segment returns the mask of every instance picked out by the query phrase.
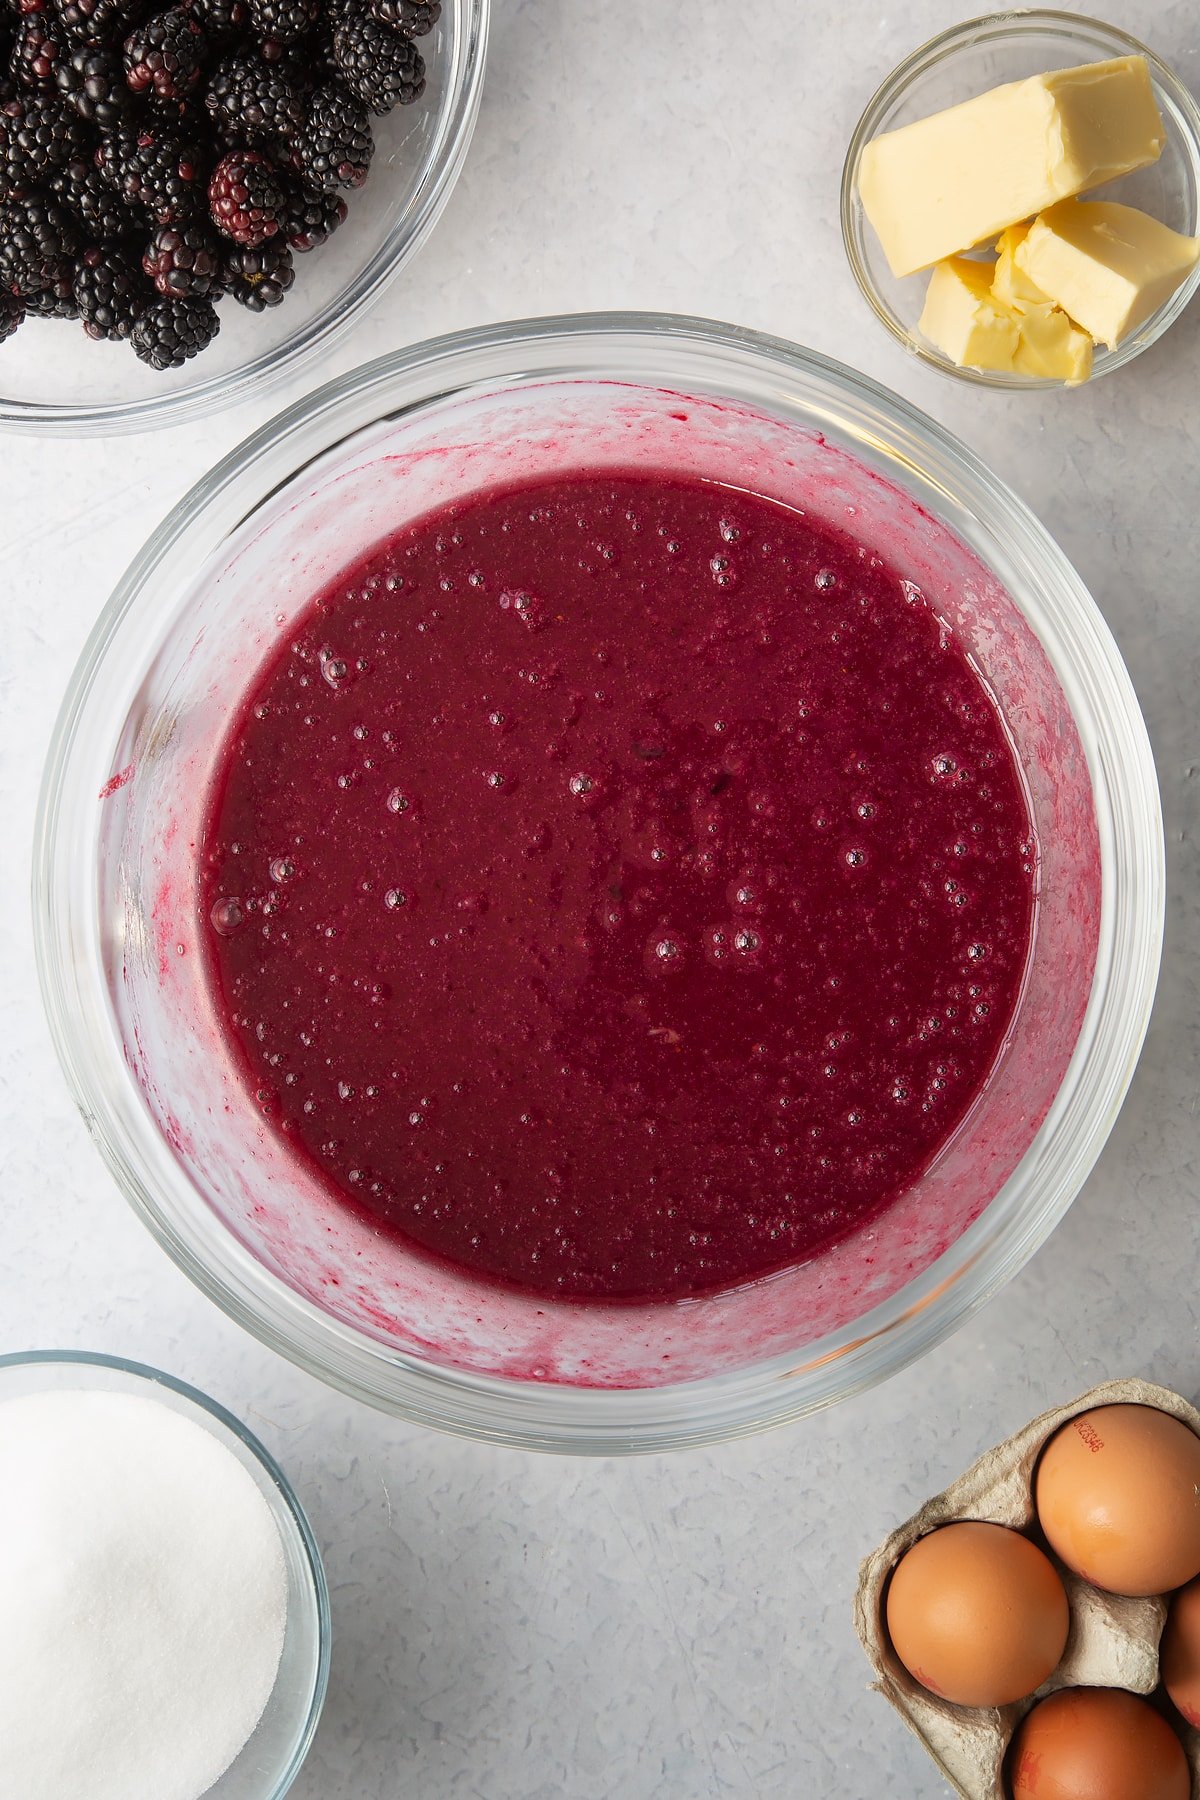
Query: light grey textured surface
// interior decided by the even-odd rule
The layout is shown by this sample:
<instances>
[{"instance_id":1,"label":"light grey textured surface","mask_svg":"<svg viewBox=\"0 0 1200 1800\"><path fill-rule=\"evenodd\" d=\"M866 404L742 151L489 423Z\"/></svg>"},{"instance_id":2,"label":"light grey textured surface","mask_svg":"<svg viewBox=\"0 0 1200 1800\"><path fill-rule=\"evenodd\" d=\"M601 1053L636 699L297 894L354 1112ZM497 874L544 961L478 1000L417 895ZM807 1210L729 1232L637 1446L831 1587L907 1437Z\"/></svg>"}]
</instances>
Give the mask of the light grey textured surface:
<instances>
[{"instance_id":1,"label":"light grey textured surface","mask_svg":"<svg viewBox=\"0 0 1200 1800\"><path fill-rule=\"evenodd\" d=\"M866 314L844 265L835 221L842 149L867 94L901 54L960 15L952 0L756 1L662 0L624 9L604 0L498 0L490 76L474 150L438 232L414 267L318 376L438 330L538 311L629 305L707 312L800 339L888 381L964 435L1035 508L1082 570L1121 642L1150 722L1166 807L1170 893L1166 974L1141 1071L1103 1160L1071 1214L1026 1272L958 1337L884 1388L780 1435L703 1453L624 1464L557 1462L445 1440L368 1413L293 1370L226 1322L160 1255L113 1188L72 1109L48 1043L33 975L26 875L38 769L68 671L110 586L155 522L208 464L289 397L283 392L202 426L109 444L0 441L0 550L5 628L0 664L0 816L5 820L0 915L0 1350L63 1343L138 1355L195 1381L245 1416L285 1462L309 1508L328 1560L337 1640L328 1712L295 1800L593 1800L928 1797L947 1791L867 1683L849 1616L857 1558L918 1501L1044 1405L1108 1376L1139 1372L1193 1395L1200 1389L1196 1271L1200 1161L1200 707L1198 308L1130 371L1069 397L1036 398L964 392L907 360ZM1131 0L1113 11L1200 86L1200 48L1191 1Z\"/></svg>"}]
</instances>

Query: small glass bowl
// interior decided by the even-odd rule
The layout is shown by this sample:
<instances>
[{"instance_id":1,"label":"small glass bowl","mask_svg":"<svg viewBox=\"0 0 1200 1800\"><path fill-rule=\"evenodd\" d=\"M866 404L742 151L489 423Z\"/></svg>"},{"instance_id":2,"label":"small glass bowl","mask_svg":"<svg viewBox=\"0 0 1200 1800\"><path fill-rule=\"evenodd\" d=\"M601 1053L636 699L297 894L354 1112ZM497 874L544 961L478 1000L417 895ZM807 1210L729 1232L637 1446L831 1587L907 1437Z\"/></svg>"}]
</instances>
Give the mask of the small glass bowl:
<instances>
[{"instance_id":1,"label":"small glass bowl","mask_svg":"<svg viewBox=\"0 0 1200 1800\"><path fill-rule=\"evenodd\" d=\"M179 369L155 371L139 361L124 342L92 342L79 326L56 320L28 320L0 350L0 425L48 435L113 434L177 424L183 418L214 412L275 384L340 338L418 251L437 221L462 169L475 125L482 91L491 0L443 0L441 19L419 46L427 66L427 88L419 100L371 123L375 148L370 179L359 193L349 196L348 218L328 245L296 258L296 284L281 306L255 314L228 297L220 302L221 331L209 348Z\"/></svg>"},{"instance_id":2,"label":"small glass bowl","mask_svg":"<svg viewBox=\"0 0 1200 1800\"><path fill-rule=\"evenodd\" d=\"M947 30L914 52L891 73L871 99L852 136L841 179L841 217L844 246L853 273L874 314L913 356L948 375L977 385L1011 390L1060 388L1067 384L1038 376L960 367L918 333L929 273L895 277L864 212L858 189L858 174L863 148L872 139L1002 84L1055 68L1131 55L1145 56L1167 139L1157 163L1088 194L1088 198L1109 197L1137 206L1182 234L1200 234L1200 106L1182 82L1152 51L1122 30L1084 16L1050 10L1009 11L977 18ZM1096 348L1092 379L1123 367L1164 334L1200 287L1200 265L1143 325L1115 349Z\"/></svg>"},{"instance_id":3,"label":"small glass bowl","mask_svg":"<svg viewBox=\"0 0 1200 1800\"><path fill-rule=\"evenodd\" d=\"M283 1650L275 1685L260 1722L235 1760L207 1793L204 1800L281 1800L292 1786L311 1747L326 1695L330 1663L331 1626L327 1587L319 1550L301 1504L282 1470L248 1429L216 1402L190 1386L154 1368L114 1356L66 1350L44 1350L0 1356L0 1403L47 1391L102 1391L151 1398L204 1429L237 1459L266 1501L279 1533L288 1580L287 1618Z\"/></svg>"}]
</instances>

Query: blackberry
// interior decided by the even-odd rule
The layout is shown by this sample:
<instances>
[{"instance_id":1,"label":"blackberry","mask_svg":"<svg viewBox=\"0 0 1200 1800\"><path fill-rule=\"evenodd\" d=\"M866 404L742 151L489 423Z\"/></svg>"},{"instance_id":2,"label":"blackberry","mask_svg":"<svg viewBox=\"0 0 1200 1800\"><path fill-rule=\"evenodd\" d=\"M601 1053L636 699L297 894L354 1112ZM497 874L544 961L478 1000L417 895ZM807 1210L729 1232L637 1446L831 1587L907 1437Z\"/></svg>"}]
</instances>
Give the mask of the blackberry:
<instances>
[{"instance_id":1,"label":"blackberry","mask_svg":"<svg viewBox=\"0 0 1200 1800\"><path fill-rule=\"evenodd\" d=\"M125 81L121 60L115 51L86 44L78 47L55 63L54 78L58 90L70 103L85 122L95 125L101 132L111 132L119 127L130 111L131 96Z\"/></svg>"},{"instance_id":2,"label":"blackberry","mask_svg":"<svg viewBox=\"0 0 1200 1800\"><path fill-rule=\"evenodd\" d=\"M104 140L97 155L97 167L128 203L143 208L157 224L170 224L195 215L204 203L206 169L200 153L193 143L180 139L155 124L148 124L135 135L121 135Z\"/></svg>"},{"instance_id":3,"label":"blackberry","mask_svg":"<svg viewBox=\"0 0 1200 1800\"><path fill-rule=\"evenodd\" d=\"M55 196L82 225L84 239L91 242L117 240L145 233L145 222L111 187L91 161L73 161L52 174L50 185Z\"/></svg>"},{"instance_id":4,"label":"blackberry","mask_svg":"<svg viewBox=\"0 0 1200 1800\"><path fill-rule=\"evenodd\" d=\"M295 280L291 252L285 243L276 238L255 247L235 247L225 258L224 272L227 290L237 300L252 311L261 311L279 304Z\"/></svg>"},{"instance_id":5,"label":"blackberry","mask_svg":"<svg viewBox=\"0 0 1200 1800\"><path fill-rule=\"evenodd\" d=\"M258 152L237 150L226 155L214 170L209 186L209 201L212 218L221 232L243 246L254 247L280 232L285 205L284 189L273 164Z\"/></svg>"},{"instance_id":6,"label":"blackberry","mask_svg":"<svg viewBox=\"0 0 1200 1800\"><path fill-rule=\"evenodd\" d=\"M303 253L323 245L348 215L346 204L339 196L295 184L286 197L284 232L289 247L295 252Z\"/></svg>"},{"instance_id":7,"label":"blackberry","mask_svg":"<svg viewBox=\"0 0 1200 1800\"><path fill-rule=\"evenodd\" d=\"M249 15L245 0L185 0L189 10L199 23L211 48L216 49L224 48L244 36L248 27Z\"/></svg>"},{"instance_id":8,"label":"blackberry","mask_svg":"<svg viewBox=\"0 0 1200 1800\"><path fill-rule=\"evenodd\" d=\"M53 171L82 155L84 147L83 129L75 114L54 96L36 93L14 95L0 105L0 198L28 193L41 186Z\"/></svg>"},{"instance_id":9,"label":"blackberry","mask_svg":"<svg viewBox=\"0 0 1200 1800\"><path fill-rule=\"evenodd\" d=\"M252 32L260 42L292 43L306 35L319 20L321 9L320 0L247 0Z\"/></svg>"},{"instance_id":10,"label":"blackberry","mask_svg":"<svg viewBox=\"0 0 1200 1800\"><path fill-rule=\"evenodd\" d=\"M310 100L307 118L293 146L293 163L305 184L312 188L328 192L340 187L352 189L361 187L367 179L374 148L367 112L357 99L335 84L316 89Z\"/></svg>"},{"instance_id":11,"label":"blackberry","mask_svg":"<svg viewBox=\"0 0 1200 1800\"><path fill-rule=\"evenodd\" d=\"M352 14L340 18L333 32L334 56L345 86L376 115L385 115L398 104L411 104L424 91L424 62L412 41L397 34L373 17Z\"/></svg>"},{"instance_id":12,"label":"blackberry","mask_svg":"<svg viewBox=\"0 0 1200 1800\"><path fill-rule=\"evenodd\" d=\"M253 55L240 53L221 61L209 76L205 104L220 134L231 142L262 145L293 138L304 121L304 107L299 93L284 69L269 65Z\"/></svg>"},{"instance_id":13,"label":"blackberry","mask_svg":"<svg viewBox=\"0 0 1200 1800\"><path fill-rule=\"evenodd\" d=\"M56 200L40 192L24 198L0 203L0 288L14 293L27 295L54 284L73 256L78 244L78 228L70 215Z\"/></svg>"},{"instance_id":14,"label":"blackberry","mask_svg":"<svg viewBox=\"0 0 1200 1800\"><path fill-rule=\"evenodd\" d=\"M73 294L75 264L66 260L60 267L53 282L45 288L24 297L23 302L27 318L74 319L79 317Z\"/></svg>"},{"instance_id":15,"label":"blackberry","mask_svg":"<svg viewBox=\"0 0 1200 1800\"><path fill-rule=\"evenodd\" d=\"M409 38L427 35L440 18L441 10L440 0L370 0L369 10L374 17L394 30Z\"/></svg>"},{"instance_id":16,"label":"blackberry","mask_svg":"<svg viewBox=\"0 0 1200 1800\"><path fill-rule=\"evenodd\" d=\"M222 253L215 236L206 225L196 222L160 227L148 243L142 257L142 268L160 294L166 297L217 297L222 290Z\"/></svg>"},{"instance_id":17,"label":"blackberry","mask_svg":"<svg viewBox=\"0 0 1200 1800\"><path fill-rule=\"evenodd\" d=\"M105 244L87 248L77 262L73 288L73 298L88 335L94 339L124 339L131 336L135 324L152 300L152 294L138 266L136 253L126 245Z\"/></svg>"},{"instance_id":18,"label":"blackberry","mask_svg":"<svg viewBox=\"0 0 1200 1800\"><path fill-rule=\"evenodd\" d=\"M54 0L54 8L58 21L66 35L72 41L100 44L123 38L145 10L144 0Z\"/></svg>"},{"instance_id":19,"label":"blackberry","mask_svg":"<svg viewBox=\"0 0 1200 1800\"><path fill-rule=\"evenodd\" d=\"M162 100L180 100L198 83L207 47L205 36L199 22L180 5L150 18L124 40L123 57L126 84L134 94L150 92Z\"/></svg>"},{"instance_id":20,"label":"blackberry","mask_svg":"<svg viewBox=\"0 0 1200 1800\"><path fill-rule=\"evenodd\" d=\"M141 118L147 126L154 127L175 138L190 142L201 141L208 137L210 129L204 106L204 84L202 79L187 97L179 98L160 96L151 87L143 97Z\"/></svg>"},{"instance_id":21,"label":"blackberry","mask_svg":"<svg viewBox=\"0 0 1200 1800\"><path fill-rule=\"evenodd\" d=\"M22 16L18 21L9 65L13 79L21 88L50 89L54 87L57 68L66 55L67 46L63 32L54 18L44 12L32 12Z\"/></svg>"},{"instance_id":22,"label":"blackberry","mask_svg":"<svg viewBox=\"0 0 1200 1800\"><path fill-rule=\"evenodd\" d=\"M13 294L0 293L0 344L14 334L26 317L26 305L24 300Z\"/></svg>"},{"instance_id":23,"label":"blackberry","mask_svg":"<svg viewBox=\"0 0 1200 1800\"><path fill-rule=\"evenodd\" d=\"M138 358L158 370L182 366L188 360L206 348L219 331L220 323L216 310L208 299L188 297L183 299L159 298L151 302L136 323L131 334L131 343Z\"/></svg>"}]
</instances>

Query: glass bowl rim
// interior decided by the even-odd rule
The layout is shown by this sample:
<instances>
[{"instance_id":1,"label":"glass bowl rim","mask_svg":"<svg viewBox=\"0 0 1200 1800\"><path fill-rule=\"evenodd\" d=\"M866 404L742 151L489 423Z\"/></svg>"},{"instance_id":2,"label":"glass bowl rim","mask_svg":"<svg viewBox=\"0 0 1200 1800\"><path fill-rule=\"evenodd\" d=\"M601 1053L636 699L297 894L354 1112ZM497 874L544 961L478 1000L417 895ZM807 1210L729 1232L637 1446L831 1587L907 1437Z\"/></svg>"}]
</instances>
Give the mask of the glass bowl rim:
<instances>
[{"instance_id":1,"label":"glass bowl rim","mask_svg":"<svg viewBox=\"0 0 1200 1800\"><path fill-rule=\"evenodd\" d=\"M317 312L297 334L224 374L198 378L194 384L167 394L74 405L10 399L0 391L0 431L39 436L118 435L168 427L229 409L288 378L331 349L417 254L434 228L460 176L474 132L484 85L492 0L446 0L461 7L465 30L459 82L448 90L435 130L436 151L414 200L392 224L385 239L348 286Z\"/></svg>"},{"instance_id":2,"label":"glass bowl rim","mask_svg":"<svg viewBox=\"0 0 1200 1800\"><path fill-rule=\"evenodd\" d=\"M948 379L1003 392L1055 392L1067 386L1061 379L956 366L923 342L915 329L906 328L882 296L859 250L856 220L858 166L866 143L878 134L880 122L916 78L975 39L990 36L1011 38L1059 30L1066 35L1093 32L1110 40L1115 54L1142 55L1149 65L1153 82L1166 93L1184 122L1193 167L1200 185L1200 103L1173 69L1156 52L1122 28L1085 14L1042 7L983 14L948 27L915 48L890 71L869 99L852 133L842 170L839 205L843 249L856 284L875 317L908 354ZM1158 341L1178 319L1200 287L1200 264L1139 329L1105 357L1088 382L1116 372Z\"/></svg>"},{"instance_id":3,"label":"glass bowl rim","mask_svg":"<svg viewBox=\"0 0 1200 1800\"><path fill-rule=\"evenodd\" d=\"M311 1749L327 1695L331 1662L332 1620L327 1580L321 1554L304 1508L288 1475L249 1427L220 1402L184 1380L154 1366L111 1353L49 1348L0 1354L0 1389L5 1370L24 1367L100 1368L152 1385L169 1389L211 1418L245 1447L280 1494L284 1508L294 1523L300 1541L317 1620L317 1655L311 1677L312 1689L304 1721L285 1767L269 1799L281 1800L293 1785Z\"/></svg>"},{"instance_id":4,"label":"glass bowl rim","mask_svg":"<svg viewBox=\"0 0 1200 1800\"><path fill-rule=\"evenodd\" d=\"M219 461L166 516L131 563L93 627L64 698L45 767L35 832L33 903L36 958L52 1037L71 1091L123 1194L168 1254L219 1307L261 1340L325 1382L396 1415L485 1441L582 1454L651 1452L744 1436L855 1394L903 1368L950 1334L1021 1268L1073 1202L1106 1139L1135 1069L1154 997L1163 932L1165 849L1157 778L1144 719L1112 634L1078 574L1029 508L950 432L874 380L814 351L749 330L699 318L649 313L596 313L507 322L452 333L384 356L328 383L286 409ZM897 435L910 434L912 455L946 462L945 476L1037 553L1040 571L1067 608L1081 661L1106 684L1098 728L1124 731L1112 797L1132 796L1132 846L1123 878L1138 890L1120 957L1103 935L1122 928L1109 849L1104 872L1101 949L1081 1037L1059 1097L1067 1090L1100 1011L1111 1024L1104 1082L1088 1102L1084 1145L1052 1196L1025 1196L1019 1209L1001 1218L1002 1204L1046 1129L984 1212L929 1268L845 1327L800 1349L723 1373L654 1388L604 1390L536 1383L443 1367L345 1326L268 1272L217 1223L197 1249L132 1162L136 1147L86 1060L98 1053L104 1074L129 1078L114 1046L105 1040L95 1054L64 985L70 960L69 835L62 827L71 757L112 642L128 619L148 610L147 585L181 538L256 466L287 453L290 460L220 532L217 543L277 487L374 420L472 391L462 368L482 353L493 357L492 386L582 375L613 379L612 371L586 359L648 341L658 358L680 342L717 366L722 355L746 372L762 363L777 378L808 380L845 419L856 401ZM689 377L663 369L636 378L659 386ZM305 428L324 427L320 445L303 444ZM365 398L370 417L348 417Z\"/></svg>"}]
</instances>

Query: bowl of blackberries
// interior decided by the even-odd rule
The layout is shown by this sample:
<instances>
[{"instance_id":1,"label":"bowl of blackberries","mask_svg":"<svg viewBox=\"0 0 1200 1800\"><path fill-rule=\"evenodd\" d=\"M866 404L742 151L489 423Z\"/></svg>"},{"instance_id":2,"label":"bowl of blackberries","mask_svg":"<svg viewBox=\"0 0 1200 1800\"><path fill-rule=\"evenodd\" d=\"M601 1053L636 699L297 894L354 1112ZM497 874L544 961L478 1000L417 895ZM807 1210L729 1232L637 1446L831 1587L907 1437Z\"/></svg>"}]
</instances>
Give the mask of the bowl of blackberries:
<instances>
[{"instance_id":1,"label":"bowl of blackberries","mask_svg":"<svg viewBox=\"0 0 1200 1800\"><path fill-rule=\"evenodd\" d=\"M46 431L139 429L224 405L286 372L341 332L418 249L439 215L464 160L479 104L490 0L70 0L0 0L0 422Z\"/></svg>"}]
</instances>

